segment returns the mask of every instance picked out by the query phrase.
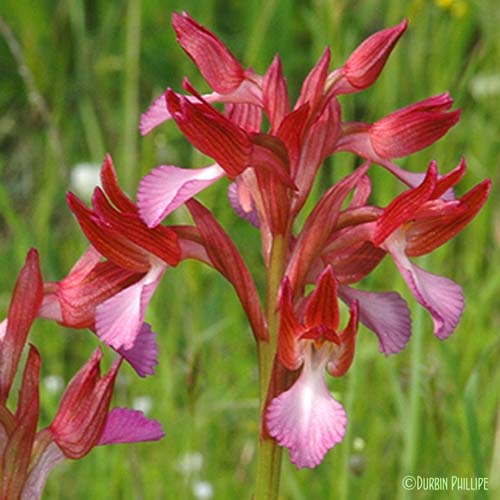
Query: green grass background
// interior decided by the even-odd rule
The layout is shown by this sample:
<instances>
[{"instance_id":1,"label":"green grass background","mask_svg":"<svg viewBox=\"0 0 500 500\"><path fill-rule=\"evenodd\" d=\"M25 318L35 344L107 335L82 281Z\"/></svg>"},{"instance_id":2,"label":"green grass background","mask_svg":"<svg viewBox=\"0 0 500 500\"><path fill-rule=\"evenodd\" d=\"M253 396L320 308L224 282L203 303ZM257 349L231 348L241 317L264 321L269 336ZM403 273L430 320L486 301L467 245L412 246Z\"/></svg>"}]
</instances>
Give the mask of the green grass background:
<instances>
[{"instance_id":1,"label":"green grass background","mask_svg":"<svg viewBox=\"0 0 500 500\"><path fill-rule=\"evenodd\" d=\"M464 286L467 308L457 331L444 343L433 337L430 317L415 304L388 258L362 285L366 289L397 290L409 300L413 312L414 334L406 350L387 359L378 352L375 336L361 328L354 365L343 379L329 381L332 390L347 408L350 420L347 437L316 470L297 471L284 460L282 499L500 498L499 329L500 238L498 189L500 140L500 8L496 0L409 0L334 0L198 1L4 0L0 3L1 29L0 52L0 312L4 317L16 276L30 245L39 248L45 280L62 279L87 245L65 203L72 166L81 161L101 162L106 151L112 153L121 183L133 196L139 179L160 162L199 167L208 161L192 150L171 122L142 139L137 130L139 115L167 85L179 91L184 74L200 89L207 89L193 64L176 44L170 24L171 12L184 9L219 35L244 63L263 73L278 51L294 97L302 80L327 44L332 47L332 68L342 64L352 49L371 33L409 17L410 25L375 86L363 93L342 98L344 119L374 120L399 107L449 89L463 113L460 123L434 146L399 162L403 167L420 172L435 158L442 172L450 171L465 155L469 169L457 192L461 193L488 176L494 182L491 198L473 224L455 239L421 262L428 270L451 277ZM216 499L251 498L258 427L258 390L255 349L248 325L227 282L206 267L190 262L168 271L147 314L159 336L161 357L156 376L142 380L125 366L119 375L114 405L132 405L136 397L151 397L150 416L161 420L167 435L160 443L97 448L81 462L66 462L51 473L44 499L191 499L197 479L210 482ZM50 322L37 321L30 338L43 353L42 376L57 375L67 381L89 356L98 341L88 332L65 330ZM242 249L257 280L263 279L257 232L233 216L225 198L226 182L221 182L201 195ZM489 492L405 491L400 484L405 473L429 477L489 477ZM355 159L349 155L339 155L328 161L315 188L316 194L348 172ZM373 168L373 202L385 204L401 189L383 170ZM42 425L48 425L57 408L58 396L43 388ZM194 452L203 455L201 470L185 475L178 468L184 454ZM182 209L169 220L188 220Z\"/></svg>"}]
</instances>

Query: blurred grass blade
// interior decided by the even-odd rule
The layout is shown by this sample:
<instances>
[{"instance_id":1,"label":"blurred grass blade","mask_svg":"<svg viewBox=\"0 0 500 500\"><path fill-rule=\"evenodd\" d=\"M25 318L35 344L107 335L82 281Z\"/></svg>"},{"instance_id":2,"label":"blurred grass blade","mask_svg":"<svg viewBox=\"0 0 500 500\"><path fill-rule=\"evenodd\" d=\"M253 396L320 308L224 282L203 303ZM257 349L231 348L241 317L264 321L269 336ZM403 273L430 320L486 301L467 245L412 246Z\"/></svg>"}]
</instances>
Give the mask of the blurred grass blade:
<instances>
[{"instance_id":1,"label":"blurred grass blade","mask_svg":"<svg viewBox=\"0 0 500 500\"><path fill-rule=\"evenodd\" d=\"M491 489L495 492L500 496L500 405L497 412L497 420L495 437L494 441L492 458L489 477Z\"/></svg>"},{"instance_id":2,"label":"blurred grass blade","mask_svg":"<svg viewBox=\"0 0 500 500\"><path fill-rule=\"evenodd\" d=\"M428 332L425 331L424 308L417 304L413 308L412 315L413 319L412 336L408 347L411 351L411 373L408 408L406 418L401 422L401 426L404 430L404 445L402 463L401 477L416 474L417 470L419 450L421 450L421 445L420 441L421 431L422 407L423 393L422 389L423 383L423 345L424 337ZM404 489L400 489L401 497L406 500L412 498L413 493L409 490ZM424 269L427 257L422 260Z\"/></svg>"},{"instance_id":3,"label":"blurred grass blade","mask_svg":"<svg viewBox=\"0 0 500 500\"><path fill-rule=\"evenodd\" d=\"M141 23L142 9L141 0L130 0L127 7L126 28L124 72L123 117L122 150L122 156L119 169L123 172L122 178L125 190L131 192L136 186L140 172L138 166L137 149L139 114L139 104L138 100L139 90L139 77L141 37Z\"/></svg>"},{"instance_id":4,"label":"blurred grass blade","mask_svg":"<svg viewBox=\"0 0 500 500\"><path fill-rule=\"evenodd\" d=\"M92 85L93 67L90 63L90 57L91 43L86 31L86 19L84 5L80 0L68 0L69 8L69 17L74 39L74 56L76 64L77 80L79 86L82 94L78 100L78 106L87 144L91 157L91 161L102 161L106 152L105 143L94 104L91 97L90 92Z\"/></svg>"},{"instance_id":5,"label":"blurred grass blade","mask_svg":"<svg viewBox=\"0 0 500 500\"><path fill-rule=\"evenodd\" d=\"M481 450L481 433L479 429L479 425L476 408L477 402L478 372L475 370L471 375L465 388L464 401L468 435L474 473L476 478L480 478L485 477L485 468ZM475 499L488 499L490 494L485 490L478 490L475 494Z\"/></svg>"}]
</instances>

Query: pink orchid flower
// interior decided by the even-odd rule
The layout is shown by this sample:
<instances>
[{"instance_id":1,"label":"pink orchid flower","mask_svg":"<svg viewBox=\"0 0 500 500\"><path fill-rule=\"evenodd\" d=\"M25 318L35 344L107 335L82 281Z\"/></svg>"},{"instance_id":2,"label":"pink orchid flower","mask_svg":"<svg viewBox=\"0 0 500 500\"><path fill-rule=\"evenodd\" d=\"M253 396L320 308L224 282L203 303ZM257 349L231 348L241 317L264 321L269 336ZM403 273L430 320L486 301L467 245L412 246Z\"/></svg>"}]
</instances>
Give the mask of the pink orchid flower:
<instances>
[{"instance_id":1,"label":"pink orchid flower","mask_svg":"<svg viewBox=\"0 0 500 500\"><path fill-rule=\"evenodd\" d=\"M39 385L41 358L36 348L30 345L22 377L16 411L12 412L7 405L10 391L31 326L37 315L43 296L43 285L37 251L31 250L19 275L9 308L7 319L0 323L0 494L1 498L39 499L49 472L66 458L82 458L97 445L104 444L158 440L164 435L159 423L148 419L139 412L123 408L109 409L115 379L121 363L121 357L102 378L99 373L99 364L102 355L99 348L69 383L63 395L59 409L53 421L48 427L37 432L40 408Z\"/></svg>"},{"instance_id":2,"label":"pink orchid flower","mask_svg":"<svg viewBox=\"0 0 500 500\"><path fill-rule=\"evenodd\" d=\"M167 267L176 265L180 258L180 250L177 237L174 231L161 225L153 229L147 227L139 216L137 208L118 186L111 158L107 156L102 168L101 174L103 190L96 188L92 201L92 209L87 208L75 195L69 193L67 199L83 231L95 249L110 262L129 273L127 277L133 276L133 283L96 306L95 313L95 330L101 340L115 349L131 350L143 327L145 311L153 293Z\"/></svg>"},{"instance_id":3,"label":"pink orchid flower","mask_svg":"<svg viewBox=\"0 0 500 500\"><path fill-rule=\"evenodd\" d=\"M331 268L326 268L319 278L314 291L302 304L294 306L291 285L285 277L280 302L280 310L281 316L278 343L278 355L281 362L290 370L302 370L291 388L271 400L266 412L266 422L269 433L280 445L289 448L291 461L299 468L314 467L320 463L327 451L342 440L345 432L347 417L342 405L331 396L325 380L325 369L333 376L342 376L348 369L353 359L358 320L358 308L355 302L351 305L349 322L344 330L339 331L339 322L340 318L337 297L337 285Z\"/></svg>"},{"instance_id":4,"label":"pink orchid flower","mask_svg":"<svg viewBox=\"0 0 500 500\"><path fill-rule=\"evenodd\" d=\"M447 200L442 198L443 194L458 183L467 168L464 160L446 176L438 177L435 161L430 163L425 179L417 187L409 189L398 196L384 209L367 206L354 208L345 212L337 228L325 246L322 259L340 270L340 276L344 273L343 283L349 283L347 261L358 262L366 255L372 255L373 259L369 265L375 267L385 252L390 254L417 301L429 311L434 321L434 333L441 339L447 338L456 328L463 310L463 298L460 286L448 279L425 271L411 262L409 258L429 253L451 239L473 219L487 199L492 183L488 179L482 182L458 199ZM397 315L384 313L373 304L372 311L377 311L378 318L368 312L368 308L361 307L360 319L372 329L377 328L381 343L381 350L387 354L398 351L408 340L401 325L393 331L393 336L382 338L381 333L387 319L395 326L394 320ZM341 287L340 294L348 302L355 299L363 303L360 291ZM366 296L368 306L373 297ZM401 309L394 303L395 310Z\"/></svg>"},{"instance_id":5,"label":"pink orchid flower","mask_svg":"<svg viewBox=\"0 0 500 500\"><path fill-rule=\"evenodd\" d=\"M44 294L38 317L54 320L64 326L77 329L88 328L95 332L95 320L97 308L109 299L123 290L135 284L144 277L145 273L134 272L118 266L110 261L102 261L102 256L96 251L94 247L90 246L64 279L57 282L44 282ZM143 324L135 339L132 347L128 349L122 347L115 350L131 365L138 375L143 377L154 374L154 369L158 362L158 348L155 334L147 323Z\"/></svg>"},{"instance_id":6,"label":"pink orchid flower","mask_svg":"<svg viewBox=\"0 0 500 500\"><path fill-rule=\"evenodd\" d=\"M431 163L424 181L418 186L403 193L393 200L374 224L372 240L373 244L389 252L410 289L419 303L430 311L434 324L434 333L441 339L447 338L455 329L460 319L464 307L461 287L449 279L425 271L410 261L409 257L427 254L451 239L473 219L487 199L491 185L491 180L485 180L457 200L440 200L443 193L458 182L465 172L465 162L463 161L456 169L439 180L435 163Z\"/></svg>"}]
</instances>

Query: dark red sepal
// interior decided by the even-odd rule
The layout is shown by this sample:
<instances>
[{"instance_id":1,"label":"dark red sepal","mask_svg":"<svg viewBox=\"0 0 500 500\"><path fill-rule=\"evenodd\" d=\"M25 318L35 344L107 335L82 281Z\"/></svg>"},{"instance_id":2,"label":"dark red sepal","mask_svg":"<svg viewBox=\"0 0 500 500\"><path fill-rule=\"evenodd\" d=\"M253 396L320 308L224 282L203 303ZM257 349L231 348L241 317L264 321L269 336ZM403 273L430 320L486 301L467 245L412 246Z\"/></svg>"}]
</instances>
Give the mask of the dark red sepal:
<instances>
[{"instance_id":1,"label":"dark red sepal","mask_svg":"<svg viewBox=\"0 0 500 500\"><path fill-rule=\"evenodd\" d=\"M387 207L384 211L382 216L377 220L373 241L376 246L380 246L388 236L404 223L413 217L416 212L426 201L430 199L436 186L437 176L436 163L430 163L426 176L421 184L415 188L407 190L395 198Z\"/></svg>"},{"instance_id":2,"label":"dark red sepal","mask_svg":"<svg viewBox=\"0 0 500 500\"><path fill-rule=\"evenodd\" d=\"M1 499L15 499L20 498L27 477L39 415L39 380L41 359L38 352L34 346L30 346L22 381L17 409L15 416L16 426L12 434L10 435L3 451L2 464Z\"/></svg>"},{"instance_id":3,"label":"dark red sepal","mask_svg":"<svg viewBox=\"0 0 500 500\"><path fill-rule=\"evenodd\" d=\"M32 248L27 255L25 264L19 274L11 300L9 308L5 335L0 342L0 404L4 404L7 400L12 383L18 367L19 360L32 324L38 313L43 297L43 282L40 270L38 252Z\"/></svg>"},{"instance_id":4,"label":"dark red sepal","mask_svg":"<svg viewBox=\"0 0 500 500\"><path fill-rule=\"evenodd\" d=\"M192 198L186 204L202 237L204 246L214 268L224 275L233 286L248 317L255 336L258 340L268 340L267 329L257 291L252 277L239 252L227 234L219 224L208 209Z\"/></svg>"},{"instance_id":5,"label":"dark red sepal","mask_svg":"<svg viewBox=\"0 0 500 500\"><path fill-rule=\"evenodd\" d=\"M55 442L67 457L77 459L86 455L99 441L109 412L109 408L115 380L122 358L116 361L106 375L101 378L99 365L102 354L98 348L93 355L70 382L62 398L56 417L50 426L50 430L54 437Z\"/></svg>"}]
</instances>

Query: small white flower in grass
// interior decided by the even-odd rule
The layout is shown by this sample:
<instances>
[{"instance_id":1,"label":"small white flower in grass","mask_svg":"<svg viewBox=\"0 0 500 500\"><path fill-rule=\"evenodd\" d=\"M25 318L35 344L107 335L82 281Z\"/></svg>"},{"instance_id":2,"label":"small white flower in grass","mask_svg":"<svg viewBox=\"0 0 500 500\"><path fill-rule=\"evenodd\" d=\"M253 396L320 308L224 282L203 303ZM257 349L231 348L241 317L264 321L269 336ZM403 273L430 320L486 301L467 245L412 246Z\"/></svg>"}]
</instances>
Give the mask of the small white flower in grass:
<instances>
[{"instance_id":1,"label":"small white flower in grass","mask_svg":"<svg viewBox=\"0 0 500 500\"><path fill-rule=\"evenodd\" d=\"M187 452L182 455L178 461L176 468L182 473L187 476L197 473L200 471L203 465L203 455L199 452Z\"/></svg>"},{"instance_id":2,"label":"small white flower in grass","mask_svg":"<svg viewBox=\"0 0 500 500\"><path fill-rule=\"evenodd\" d=\"M353 441L353 449L356 451L362 451L365 447L365 443L364 439L360 437L356 437Z\"/></svg>"},{"instance_id":3,"label":"small white flower in grass","mask_svg":"<svg viewBox=\"0 0 500 500\"><path fill-rule=\"evenodd\" d=\"M214 494L214 492L212 484L206 481L195 481L193 484L193 493L194 497L198 500L208 500L212 498Z\"/></svg>"},{"instance_id":4,"label":"small white flower in grass","mask_svg":"<svg viewBox=\"0 0 500 500\"><path fill-rule=\"evenodd\" d=\"M139 396L135 398L134 398L132 402L132 405L133 409L142 411L147 416L152 408L153 404L152 398L148 396Z\"/></svg>"},{"instance_id":5,"label":"small white flower in grass","mask_svg":"<svg viewBox=\"0 0 500 500\"><path fill-rule=\"evenodd\" d=\"M474 98L479 99L485 98L490 98L500 94L500 73L494 74L479 74L470 80L469 89Z\"/></svg>"},{"instance_id":6,"label":"small white flower in grass","mask_svg":"<svg viewBox=\"0 0 500 500\"><path fill-rule=\"evenodd\" d=\"M86 199L90 198L96 186L100 185L100 173L101 165L97 163L84 162L74 165L71 171L71 180L70 178L71 189L77 194L83 198Z\"/></svg>"},{"instance_id":7,"label":"small white flower in grass","mask_svg":"<svg viewBox=\"0 0 500 500\"><path fill-rule=\"evenodd\" d=\"M63 378L57 375L50 375L43 378L43 383L48 392L52 394L56 394L61 392L65 385Z\"/></svg>"}]
</instances>

